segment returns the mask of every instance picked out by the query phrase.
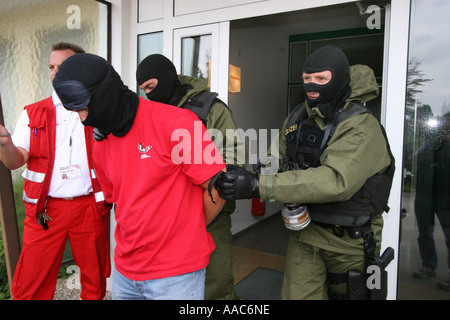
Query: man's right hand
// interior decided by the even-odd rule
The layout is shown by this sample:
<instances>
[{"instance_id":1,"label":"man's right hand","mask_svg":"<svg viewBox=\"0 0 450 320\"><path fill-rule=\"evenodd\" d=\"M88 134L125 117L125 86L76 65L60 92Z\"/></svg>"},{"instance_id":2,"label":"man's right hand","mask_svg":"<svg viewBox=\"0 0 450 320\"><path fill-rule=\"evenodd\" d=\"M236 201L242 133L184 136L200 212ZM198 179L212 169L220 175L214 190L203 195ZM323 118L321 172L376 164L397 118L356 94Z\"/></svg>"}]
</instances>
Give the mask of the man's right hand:
<instances>
[{"instance_id":1,"label":"man's right hand","mask_svg":"<svg viewBox=\"0 0 450 320\"><path fill-rule=\"evenodd\" d=\"M218 191L219 195L223 198L229 200L234 200L255 198L259 198L259 178L257 174L248 171L238 166L228 165L227 167L227 171L222 174L216 182L215 186Z\"/></svg>"},{"instance_id":2,"label":"man's right hand","mask_svg":"<svg viewBox=\"0 0 450 320\"><path fill-rule=\"evenodd\" d=\"M4 126L0 124L0 148L3 145L7 144L10 140L10 134Z\"/></svg>"},{"instance_id":3,"label":"man's right hand","mask_svg":"<svg viewBox=\"0 0 450 320\"><path fill-rule=\"evenodd\" d=\"M12 141L10 133L7 130L3 125L0 125L0 160L8 169L13 170L17 169L24 165L28 160L29 156L27 151L24 149L15 147Z\"/></svg>"}]
</instances>

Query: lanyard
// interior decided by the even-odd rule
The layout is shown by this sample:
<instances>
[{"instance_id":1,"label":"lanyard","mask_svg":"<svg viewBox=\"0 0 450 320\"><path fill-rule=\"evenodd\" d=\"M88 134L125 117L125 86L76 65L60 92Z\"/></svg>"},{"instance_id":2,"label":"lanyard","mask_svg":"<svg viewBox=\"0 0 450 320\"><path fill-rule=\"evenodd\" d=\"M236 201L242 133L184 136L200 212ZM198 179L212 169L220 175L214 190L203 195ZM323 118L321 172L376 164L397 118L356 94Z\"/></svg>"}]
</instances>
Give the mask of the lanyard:
<instances>
[{"instance_id":1,"label":"lanyard","mask_svg":"<svg viewBox=\"0 0 450 320\"><path fill-rule=\"evenodd\" d=\"M70 111L68 112L69 118L68 120L64 119L63 114L64 111L61 109L59 113L59 116L60 124L64 125L69 133L69 166L73 165L72 164L73 139L74 133L79 121L78 113Z\"/></svg>"}]
</instances>

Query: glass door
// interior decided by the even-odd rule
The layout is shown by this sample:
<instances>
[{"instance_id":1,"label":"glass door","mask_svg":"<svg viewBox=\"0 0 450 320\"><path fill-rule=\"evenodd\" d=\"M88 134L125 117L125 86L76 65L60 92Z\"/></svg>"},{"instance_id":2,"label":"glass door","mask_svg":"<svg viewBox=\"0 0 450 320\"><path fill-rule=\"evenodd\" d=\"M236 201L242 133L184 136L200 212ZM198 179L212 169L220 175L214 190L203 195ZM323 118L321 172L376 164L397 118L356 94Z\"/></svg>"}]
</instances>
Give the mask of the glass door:
<instances>
[{"instance_id":1,"label":"glass door","mask_svg":"<svg viewBox=\"0 0 450 320\"><path fill-rule=\"evenodd\" d=\"M419 299L446 300L450 299L450 137L450 100L448 71L450 63L445 53L445 48L450 46L450 42L444 30L450 29L450 24L447 18L450 13L450 3L436 0L412 0L411 5L411 12L408 66L407 93L406 98L402 201L398 299Z\"/></svg>"},{"instance_id":2,"label":"glass door","mask_svg":"<svg viewBox=\"0 0 450 320\"><path fill-rule=\"evenodd\" d=\"M213 24L179 29L174 30L173 61L179 73L185 75L198 78L203 79L212 92L219 92L219 97L226 103L228 99L228 80L229 22Z\"/></svg>"},{"instance_id":3,"label":"glass door","mask_svg":"<svg viewBox=\"0 0 450 320\"><path fill-rule=\"evenodd\" d=\"M181 38L181 73L185 75L201 79L205 81L209 88L211 87L210 77L211 69L211 56L212 42L211 44L212 35L209 34L186 37Z\"/></svg>"}]
</instances>

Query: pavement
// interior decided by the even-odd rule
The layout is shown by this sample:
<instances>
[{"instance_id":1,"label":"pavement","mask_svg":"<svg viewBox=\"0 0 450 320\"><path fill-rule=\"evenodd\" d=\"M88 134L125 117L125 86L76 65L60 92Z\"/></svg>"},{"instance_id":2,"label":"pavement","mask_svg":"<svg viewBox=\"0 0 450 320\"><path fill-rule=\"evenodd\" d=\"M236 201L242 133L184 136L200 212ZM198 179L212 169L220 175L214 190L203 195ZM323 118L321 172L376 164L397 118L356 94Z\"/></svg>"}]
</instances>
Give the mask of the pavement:
<instances>
[{"instance_id":1,"label":"pavement","mask_svg":"<svg viewBox=\"0 0 450 320\"><path fill-rule=\"evenodd\" d=\"M81 291L82 290L77 287L80 287L75 285L69 280L71 279L58 279L54 297L54 300L81 300L80 295ZM109 291L108 290L104 299L105 300L111 300L111 292Z\"/></svg>"}]
</instances>

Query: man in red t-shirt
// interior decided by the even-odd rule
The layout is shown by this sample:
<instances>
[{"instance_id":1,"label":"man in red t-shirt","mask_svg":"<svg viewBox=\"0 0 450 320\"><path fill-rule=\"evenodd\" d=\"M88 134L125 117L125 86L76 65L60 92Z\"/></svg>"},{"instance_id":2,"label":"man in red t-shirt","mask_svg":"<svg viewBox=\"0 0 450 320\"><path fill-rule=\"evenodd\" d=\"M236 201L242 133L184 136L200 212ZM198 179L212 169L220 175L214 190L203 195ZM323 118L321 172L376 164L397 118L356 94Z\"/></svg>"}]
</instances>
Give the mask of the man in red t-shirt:
<instances>
[{"instance_id":1,"label":"man in red t-shirt","mask_svg":"<svg viewBox=\"0 0 450 320\"><path fill-rule=\"evenodd\" d=\"M116 231L115 268L113 276L113 299L204 299L204 271L209 261L209 255L214 249L214 243L206 228L223 207L225 200L219 197L210 180L223 171L225 166L219 152L208 135L205 128L193 112L162 104L141 99L124 85L116 72L103 58L89 54L78 54L61 65L53 84L62 102L67 109L77 111L84 125L96 127L111 134L108 138L94 144L94 160L98 179L102 186L107 201L116 204Z\"/></svg>"}]
</instances>

